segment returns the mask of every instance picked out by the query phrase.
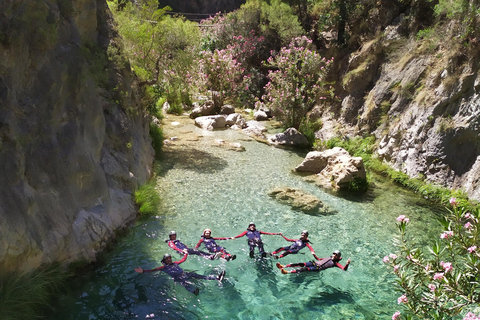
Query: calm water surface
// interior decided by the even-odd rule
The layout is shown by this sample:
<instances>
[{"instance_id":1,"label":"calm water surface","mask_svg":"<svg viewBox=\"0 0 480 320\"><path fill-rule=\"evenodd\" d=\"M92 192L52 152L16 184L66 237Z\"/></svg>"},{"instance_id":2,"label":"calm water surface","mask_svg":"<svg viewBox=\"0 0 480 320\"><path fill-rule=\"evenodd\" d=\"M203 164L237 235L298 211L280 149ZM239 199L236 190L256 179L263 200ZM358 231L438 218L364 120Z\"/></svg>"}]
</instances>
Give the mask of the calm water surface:
<instances>
[{"instance_id":1,"label":"calm water surface","mask_svg":"<svg viewBox=\"0 0 480 320\"><path fill-rule=\"evenodd\" d=\"M171 146L166 146L157 185L163 201L159 216L140 219L119 242L114 249L103 257L104 263L97 269L72 282L69 293L58 301L55 314L50 319L391 319L392 314L399 309L396 301L399 294L394 291L394 278L381 261L384 256L395 251L393 236L397 231L395 218L402 213L411 219L410 230L421 246L426 244L428 237L440 233L435 214L423 200L388 183L379 183L366 194L356 198L340 197L324 191L290 171L303 160L305 155L268 146L232 130L205 132L191 124L171 125L180 118L164 119L166 135L182 137ZM268 232L283 232L287 238L298 238L302 230L307 229L313 246L318 256L330 256L335 249L342 251L344 262L350 257L352 262L347 272L336 268L317 273L281 274L273 259L249 258L246 238L218 242L238 258L234 261L208 260L192 255L181 266L184 270L207 274L215 274L226 269L226 280L221 284L217 281L195 280L201 292L199 296L193 295L162 272L138 274L133 270L137 265L147 269L159 266L163 255L170 252L176 261L181 257L166 246L169 230L176 230L179 239L193 248L205 228L211 228L213 237L236 236L245 230L251 221L256 223L257 229ZM316 216L294 211L270 198L266 193L276 187L293 187L317 196L330 208L329 214ZM263 235L266 251L290 244L279 236ZM308 261L313 259L307 248L302 253L288 256L280 260L282 264ZM241 143L246 151L238 152L226 147L231 142ZM222 144L215 139L223 139L226 143Z\"/></svg>"}]
</instances>

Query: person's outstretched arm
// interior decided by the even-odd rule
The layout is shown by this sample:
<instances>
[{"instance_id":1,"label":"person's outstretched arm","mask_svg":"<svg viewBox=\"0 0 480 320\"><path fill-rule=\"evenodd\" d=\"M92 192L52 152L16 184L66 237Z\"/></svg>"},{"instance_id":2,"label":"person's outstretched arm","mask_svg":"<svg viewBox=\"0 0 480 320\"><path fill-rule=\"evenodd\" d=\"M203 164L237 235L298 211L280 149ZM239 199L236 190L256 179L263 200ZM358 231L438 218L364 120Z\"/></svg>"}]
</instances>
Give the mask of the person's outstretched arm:
<instances>
[{"instance_id":1,"label":"person's outstretched arm","mask_svg":"<svg viewBox=\"0 0 480 320\"><path fill-rule=\"evenodd\" d=\"M168 244L169 247L183 254L185 254L185 252L177 247L173 241L169 241Z\"/></svg>"},{"instance_id":2,"label":"person's outstretched arm","mask_svg":"<svg viewBox=\"0 0 480 320\"><path fill-rule=\"evenodd\" d=\"M144 270L140 267L135 268L134 270L139 273L151 272L158 271L164 268L163 264L162 266L158 267L154 269L146 270Z\"/></svg>"},{"instance_id":3,"label":"person's outstretched arm","mask_svg":"<svg viewBox=\"0 0 480 320\"><path fill-rule=\"evenodd\" d=\"M181 260L173 262L176 264L180 264L186 261L187 257L188 257L188 253L186 253Z\"/></svg>"},{"instance_id":4,"label":"person's outstretched arm","mask_svg":"<svg viewBox=\"0 0 480 320\"><path fill-rule=\"evenodd\" d=\"M286 241L295 242L295 239L291 239L287 238L282 234L280 234Z\"/></svg>"},{"instance_id":5,"label":"person's outstretched arm","mask_svg":"<svg viewBox=\"0 0 480 320\"><path fill-rule=\"evenodd\" d=\"M203 238L200 238L200 239L196 246L195 245L195 249L199 249L198 248L201 244L203 242Z\"/></svg>"},{"instance_id":6,"label":"person's outstretched arm","mask_svg":"<svg viewBox=\"0 0 480 320\"><path fill-rule=\"evenodd\" d=\"M240 234L234 237L227 238L230 239L234 239L242 237L246 235L247 233L247 231L245 231Z\"/></svg>"},{"instance_id":7,"label":"person's outstretched arm","mask_svg":"<svg viewBox=\"0 0 480 320\"><path fill-rule=\"evenodd\" d=\"M310 250L313 256L315 257L315 252L312 246L308 243L306 243L306 245Z\"/></svg>"},{"instance_id":8,"label":"person's outstretched arm","mask_svg":"<svg viewBox=\"0 0 480 320\"><path fill-rule=\"evenodd\" d=\"M261 231L260 232L261 234L272 235L282 235L282 233L272 233Z\"/></svg>"},{"instance_id":9,"label":"person's outstretched arm","mask_svg":"<svg viewBox=\"0 0 480 320\"><path fill-rule=\"evenodd\" d=\"M349 258L346 263L345 266L342 266L340 263L336 262L336 266L341 269L345 271L347 271L349 265L351 261L350 258Z\"/></svg>"}]
</instances>

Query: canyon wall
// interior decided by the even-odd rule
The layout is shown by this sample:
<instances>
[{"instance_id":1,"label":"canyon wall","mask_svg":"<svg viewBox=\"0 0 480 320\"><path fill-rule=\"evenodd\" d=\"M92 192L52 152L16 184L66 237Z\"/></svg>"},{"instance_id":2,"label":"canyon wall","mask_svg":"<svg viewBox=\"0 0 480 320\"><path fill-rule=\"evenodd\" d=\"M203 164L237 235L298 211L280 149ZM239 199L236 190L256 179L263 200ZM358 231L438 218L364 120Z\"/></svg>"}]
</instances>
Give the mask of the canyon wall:
<instances>
[{"instance_id":1,"label":"canyon wall","mask_svg":"<svg viewBox=\"0 0 480 320\"><path fill-rule=\"evenodd\" d=\"M118 62L110 12L104 0L3 0L0 6L0 270L9 271L16 270L27 271L55 261L66 262L81 260L91 261L115 237L115 233L137 217L133 194L135 189L149 179L153 162L153 154L149 134L149 123L139 102L129 67Z\"/></svg>"}]
</instances>

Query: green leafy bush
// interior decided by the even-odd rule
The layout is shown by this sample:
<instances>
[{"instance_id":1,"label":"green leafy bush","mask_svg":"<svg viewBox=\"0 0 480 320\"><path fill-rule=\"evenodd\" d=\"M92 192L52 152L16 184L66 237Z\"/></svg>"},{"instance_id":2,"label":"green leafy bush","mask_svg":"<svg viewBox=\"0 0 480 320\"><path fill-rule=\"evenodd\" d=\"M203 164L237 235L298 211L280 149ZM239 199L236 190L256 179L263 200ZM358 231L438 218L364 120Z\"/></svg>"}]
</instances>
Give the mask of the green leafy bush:
<instances>
[{"instance_id":1,"label":"green leafy bush","mask_svg":"<svg viewBox=\"0 0 480 320\"><path fill-rule=\"evenodd\" d=\"M453 317L469 310L469 306L478 306L480 299L478 292L480 292L480 211L478 207L465 207L459 204L456 198L450 198L446 213L441 220L444 230L427 250L418 247L413 238L409 236L408 231L409 218L404 215L400 215L397 220L400 235L398 239L398 251L384 257L382 261L392 268L393 272L397 277L396 287L402 293L397 302L403 307L404 313L397 311L391 319L413 319L413 317L424 319L453 319ZM464 319L479 319L472 313L467 313Z\"/></svg>"},{"instance_id":2,"label":"green leafy bush","mask_svg":"<svg viewBox=\"0 0 480 320\"><path fill-rule=\"evenodd\" d=\"M17 273L0 275L0 319L5 320L13 320L36 319L43 318L43 313L51 303L51 298L58 293L67 278L67 274L59 267L53 265L47 268L41 268L31 273L23 274Z\"/></svg>"},{"instance_id":3,"label":"green leafy bush","mask_svg":"<svg viewBox=\"0 0 480 320\"><path fill-rule=\"evenodd\" d=\"M139 207L138 211L141 215L152 214L157 214L161 200L158 190L156 188L156 181L157 180L153 179L149 182L148 182L142 186L134 194L135 198L135 202Z\"/></svg>"}]
</instances>

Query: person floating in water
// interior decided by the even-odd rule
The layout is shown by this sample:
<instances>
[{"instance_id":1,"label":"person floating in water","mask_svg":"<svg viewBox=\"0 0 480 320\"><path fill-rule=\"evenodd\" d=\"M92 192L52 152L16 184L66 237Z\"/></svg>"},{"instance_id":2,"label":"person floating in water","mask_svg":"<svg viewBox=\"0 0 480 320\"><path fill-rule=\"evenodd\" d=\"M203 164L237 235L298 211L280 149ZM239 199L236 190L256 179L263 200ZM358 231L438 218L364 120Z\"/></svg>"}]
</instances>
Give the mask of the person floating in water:
<instances>
[{"instance_id":1,"label":"person floating in water","mask_svg":"<svg viewBox=\"0 0 480 320\"><path fill-rule=\"evenodd\" d=\"M227 252L224 248L218 245L215 241L216 240L228 240L231 238L215 238L211 237L211 230L209 229L205 229L199 241L195 247L195 249L198 249L203 242L205 246L209 252L214 253L221 252L221 257L227 261L236 259L236 255L232 255Z\"/></svg>"},{"instance_id":2,"label":"person floating in water","mask_svg":"<svg viewBox=\"0 0 480 320\"><path fill-rule=\"evenodd\" d=\"M248 239L248 243L250 250L249 254L252 259L254 255L254 251L255 247L258 247L260 254L261 252L262 257L266 257L267 253L264 250L263 242L262 242L261 238L261 234L272 235L283 235L280 233L270 233L257 230L256 231L256 227L255 223L251 222L248 226L247 230L236 236L230 238L233 239L242 237L246 235Z\"/></svg>"},{"instance_id":3,"label":"person floating in water","mask_svg":"<svg viewBox=\"0 0 480 320\"><path fill-rule=\"evenodd\" d=\"M198 255L208 259L213 260L219 258L222 254L223 253L219 252L212 254L202 251L190 248L189 248L179 240L176 239L177 235L176 231L171 231L169 234L169 240L165 240L170 248L171 248L177 251L182 254Z\"/></svg>"},{"instance_id":4,"label":"person floating in water","mask_svg":"<svg viewBox=\"0 0 480 320\"><path fill-rule=\"evenodd\" d=\"M178 265L186 261L188 254L185 254L181 260L173 262L170 254L164 254L162 261L162 266L149 270L145 270L140 267L135 268L134 270L139 273L152 272L159 271L163 271L170 275L175 281L183 286L189 291L197 295L199 294L199 288L195 287L187 280L193 279L217 280L222 281L225 275L225 271L222 271L218 276L212 275L207 276L198 274L194 272L186 272Z\"/></svg>"},{"instance_id":5,"label":"person floating in water","mask_svg":"<svg viewBox=\"0 0 480 320\"><path fill-rule=\"evenodd\" d=\"M278 248L273 252L270 254L273 256L277 259L282 258L290 254L296 254L302 249L307 246L315 257L315 252L309 242L308 237L309 234L307 230L303 230L305 231L302 231L300 239L289 239L282 235L283 238L288 241L293 242L294 242L292 245ZM275 255L281 252L281 251L286 251L279 256Z\"/></svg>"},{"instance_id":6,"label":"person floating in water","mask_svg":"<svg viewBox=\"0 0 480 320\"><path fill-rule=\"evenodd\" d=\"M345 271L347 271L349 265L351 260L349 258L344 267L338 262L342 259L341 252L337 250L338 251L334 251L331 257L319 258L315 255L314 256L316 260L314 261L302 263L296 263L288 264L284 266L277 262L277 266L283 274L294 273L298 273L308 271L321 271L330 268L337 267ZM288 271L283 268L292 268L295 267L301 267L290 271Z\"/></svg>"}]
</instances>

